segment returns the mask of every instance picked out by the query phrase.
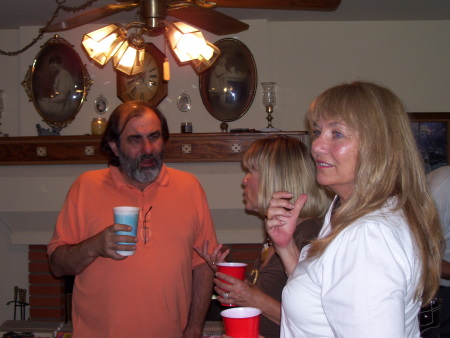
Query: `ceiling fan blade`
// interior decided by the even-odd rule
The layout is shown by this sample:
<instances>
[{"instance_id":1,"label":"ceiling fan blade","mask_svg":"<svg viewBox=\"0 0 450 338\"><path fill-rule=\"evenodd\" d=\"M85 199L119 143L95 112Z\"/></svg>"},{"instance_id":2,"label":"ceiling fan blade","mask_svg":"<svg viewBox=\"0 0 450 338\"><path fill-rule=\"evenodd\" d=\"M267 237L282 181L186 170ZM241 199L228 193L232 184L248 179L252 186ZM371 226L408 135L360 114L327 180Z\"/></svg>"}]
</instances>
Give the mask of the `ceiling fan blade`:
<instances>
[{"instance_id":1,"label":"ceiling fan blade","mask_svg":"<svg viewBox=\"0 0 450 338\"><path fill-rule=\"evenodd\" d=\"M44 27L40 30L43 32L55 32L72 29L74 28L108 16L122 11L127 11L132 9L138 6L140 2L127 2L122 4L114 5L108 5L93 10L72 18L55 24Z\"/></svg>"},{"instance_id":2,"label":"ceiling fan blade","mask_svg":"<svg viewBox=\"0 0 450 338\"><path fill-rule=\"evenodd\" d=\"M342 0L210 0L216 3L217 7L228 8L240 8L263 9L279 9L290 10L288 9L297 10L317 10L330 11L334 10L338 7Z\"/></svg>"},{"instance_id":3,"label":"ceiling fan blade","mask_svg":"<svg viewBox=\"0 0 450 338\"><path fill-rule=\"evenodd\" d=\"M203 8L195 6L191 6L187 7L168 9L168 15L187 23L195 26L203 30L205 30L216 35L228 35L238 33L247 30L249 25L232 17L214 10L214 9Z\"/></svg>"}]
</instances>

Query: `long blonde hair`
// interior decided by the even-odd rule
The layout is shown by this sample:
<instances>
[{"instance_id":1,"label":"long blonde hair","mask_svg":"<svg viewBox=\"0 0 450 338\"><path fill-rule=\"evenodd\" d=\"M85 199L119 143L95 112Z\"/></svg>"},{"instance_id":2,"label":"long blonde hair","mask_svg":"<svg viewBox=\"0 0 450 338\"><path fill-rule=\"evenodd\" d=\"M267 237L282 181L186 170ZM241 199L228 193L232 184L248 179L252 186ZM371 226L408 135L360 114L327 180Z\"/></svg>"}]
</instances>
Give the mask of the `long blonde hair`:
<instances>
[{"instance_id":1,"label":"long blonde hair","mask_svg":"<svg viewBox=\"0 0 450 338\"><path fill-rule=\"evenodd\" d=\"M423 163L417 148L408 117L402 104L398 97L388 89L372 83L362 82L355 82L337 86L327 90L312 102L307 115L311 130L314 122L320 119L336 119L343 122L352 130L358 132L360 143L352 196L332 215L332 231L330 235L313 243L308 256L313 257L321 255L329 244L334 240L339 233L352 223L363 216L382 207L390 196L396 196L398 201L395 210L403 210L418 249L422 265L422 272L415 296L422 299L423 303L429 303L438 289L443 245L443 238L436 209L426 181Z\"/></svg>"},{"instance_id":2,"label":"long blonde hair","mask_svg":"<svg viewBox=\"0 0 450 338\"><path fill-rule=\"evenodd\" d=\"M273 193L279 191L287 191L293 193L293 197L291 200L295 201L302 193L308 194L308 199L299 217L305 218L314 217L324 217L329 204L329 201L324 189L319 186L316 182L315 165L308 149L301 141L293 137L282 135L272 137L269 137L255 141L244 154L242 162L244 169L251 171L257 171L259 179L258 186L258 211L263 216Z\"/></svg>"}]
</instances>

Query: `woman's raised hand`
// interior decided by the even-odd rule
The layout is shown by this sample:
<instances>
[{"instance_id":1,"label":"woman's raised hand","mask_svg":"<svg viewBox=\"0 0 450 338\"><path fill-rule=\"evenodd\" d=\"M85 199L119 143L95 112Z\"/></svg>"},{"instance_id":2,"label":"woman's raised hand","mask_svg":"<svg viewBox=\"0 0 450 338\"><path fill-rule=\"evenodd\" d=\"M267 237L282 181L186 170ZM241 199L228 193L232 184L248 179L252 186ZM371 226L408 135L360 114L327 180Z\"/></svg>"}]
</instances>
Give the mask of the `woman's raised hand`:
<instances>
[{"instance_id":1,"label":"woman's raised hand","mask_svg":"<svg viewBox=\"0 0 450 338\"><path fill-rule=\"evenodd\" d=\"M305 194L300 195L293 205L289 200L293 197L292 193L286 192L275 192L272 196L265 214L265 227L267 233L276 247L283 249L290 243L297 225L299 215L303 207L307 200L307 195Z\"/></svg>"}]
</instances>

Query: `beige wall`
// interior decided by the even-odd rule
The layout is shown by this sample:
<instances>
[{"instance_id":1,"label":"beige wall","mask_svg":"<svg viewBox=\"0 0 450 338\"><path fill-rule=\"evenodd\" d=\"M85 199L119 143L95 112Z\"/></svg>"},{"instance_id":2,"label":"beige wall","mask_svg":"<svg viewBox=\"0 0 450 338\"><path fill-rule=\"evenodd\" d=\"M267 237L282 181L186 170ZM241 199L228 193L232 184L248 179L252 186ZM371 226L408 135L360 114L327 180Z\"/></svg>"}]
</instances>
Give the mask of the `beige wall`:
<instances>
[{"instance_id":1,"label":"beige wall","mask_svg":"<svg viewBox=\"0 0 450 338\"><path fill-rule=\"evenodd\" d=\"M411 112L448 112L450 105L450 21L360 22L268 22L264 20L251 20L249 31L236 35L252 51L258 70L258 90L253 104L245 116L229 124L231 128L262 128L266 122L259 83L263 81L277 81L277 102L274 115L274 125L283 130L305 130L304 113L310 101L323 90L340 82L361 79L372 80L392 88L402 99ZM75 177L84 171L100 166L76 166L0 167L0 270L3 276L0 280L0 322L12 318L12 308L5 305L12 298L14 285L27 288L27 252L25 243L29 242L29 230L39 230L32 235L38 241L46 241L67 189ZM262 236L260 219L243 213L242 192L240 184L243 174L238 163L221 163L195 164L172 164L172 166L195 173L205 188L219 235L219 240L226 242L259 242ZM48 34L31 49L16 57L0 56L0 89L5 89L5 112L2 116L0 130L13 136L36 136L36 122L48 128L42 121L20 85L40 46L53 35ZM198 78L189 65L179 66L169 53L172 79L169 84L169 95L159 106L166 115L172 132L178 132L180 122L187 120L193 122L194 132L219 132L219 123L203 107L198 88ZM82 33L101 26L91 25L60 34L64 38L74 44L94 81L86 102L72 124L62 130L61 135L76 135L89 133L91 120L95 115L94 100L101 92L113 107L120 103L115 93L115 74L110 64L101 69L90 63L79 46ZM27 44L37 33L37 27L23 27L18 30L0 30L0 49L9 51L18 49ZM192 99L192 110L183 114L176 108L176 99L184 90ZM164 52L162 39L150 40ZM206 34L209 40L214 42L221 38Z\"/></svg>"}]
</instances>

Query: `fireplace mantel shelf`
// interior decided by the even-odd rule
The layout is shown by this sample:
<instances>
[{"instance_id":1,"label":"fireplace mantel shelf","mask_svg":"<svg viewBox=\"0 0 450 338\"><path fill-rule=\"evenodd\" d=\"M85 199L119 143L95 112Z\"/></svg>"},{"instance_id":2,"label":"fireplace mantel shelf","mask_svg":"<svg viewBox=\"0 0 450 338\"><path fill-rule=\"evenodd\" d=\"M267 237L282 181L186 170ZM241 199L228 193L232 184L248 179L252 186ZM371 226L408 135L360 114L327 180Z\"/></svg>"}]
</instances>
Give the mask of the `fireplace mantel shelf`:
<instances>
[{"instance_id":1,"label":"fireplace mantel shelf","mask_svg":"<svg viewBox=\"0 0 450 338\"><path fill-rule=\"evenodd\" d=\"M6 137L0 138L0 165L38 165L61 164L103 164L107 162L100 150L100 136L84 135L86 136L52 136L30 137ZM232 133L191 133L171 134L165 149L165 162L237 162L241 161L243 154L254 141L275 134L281 134L293 136L305 142L306 131L291 131L289 132L272 132L268 133L256 132Z\"/></svg>"}]
</instances>

